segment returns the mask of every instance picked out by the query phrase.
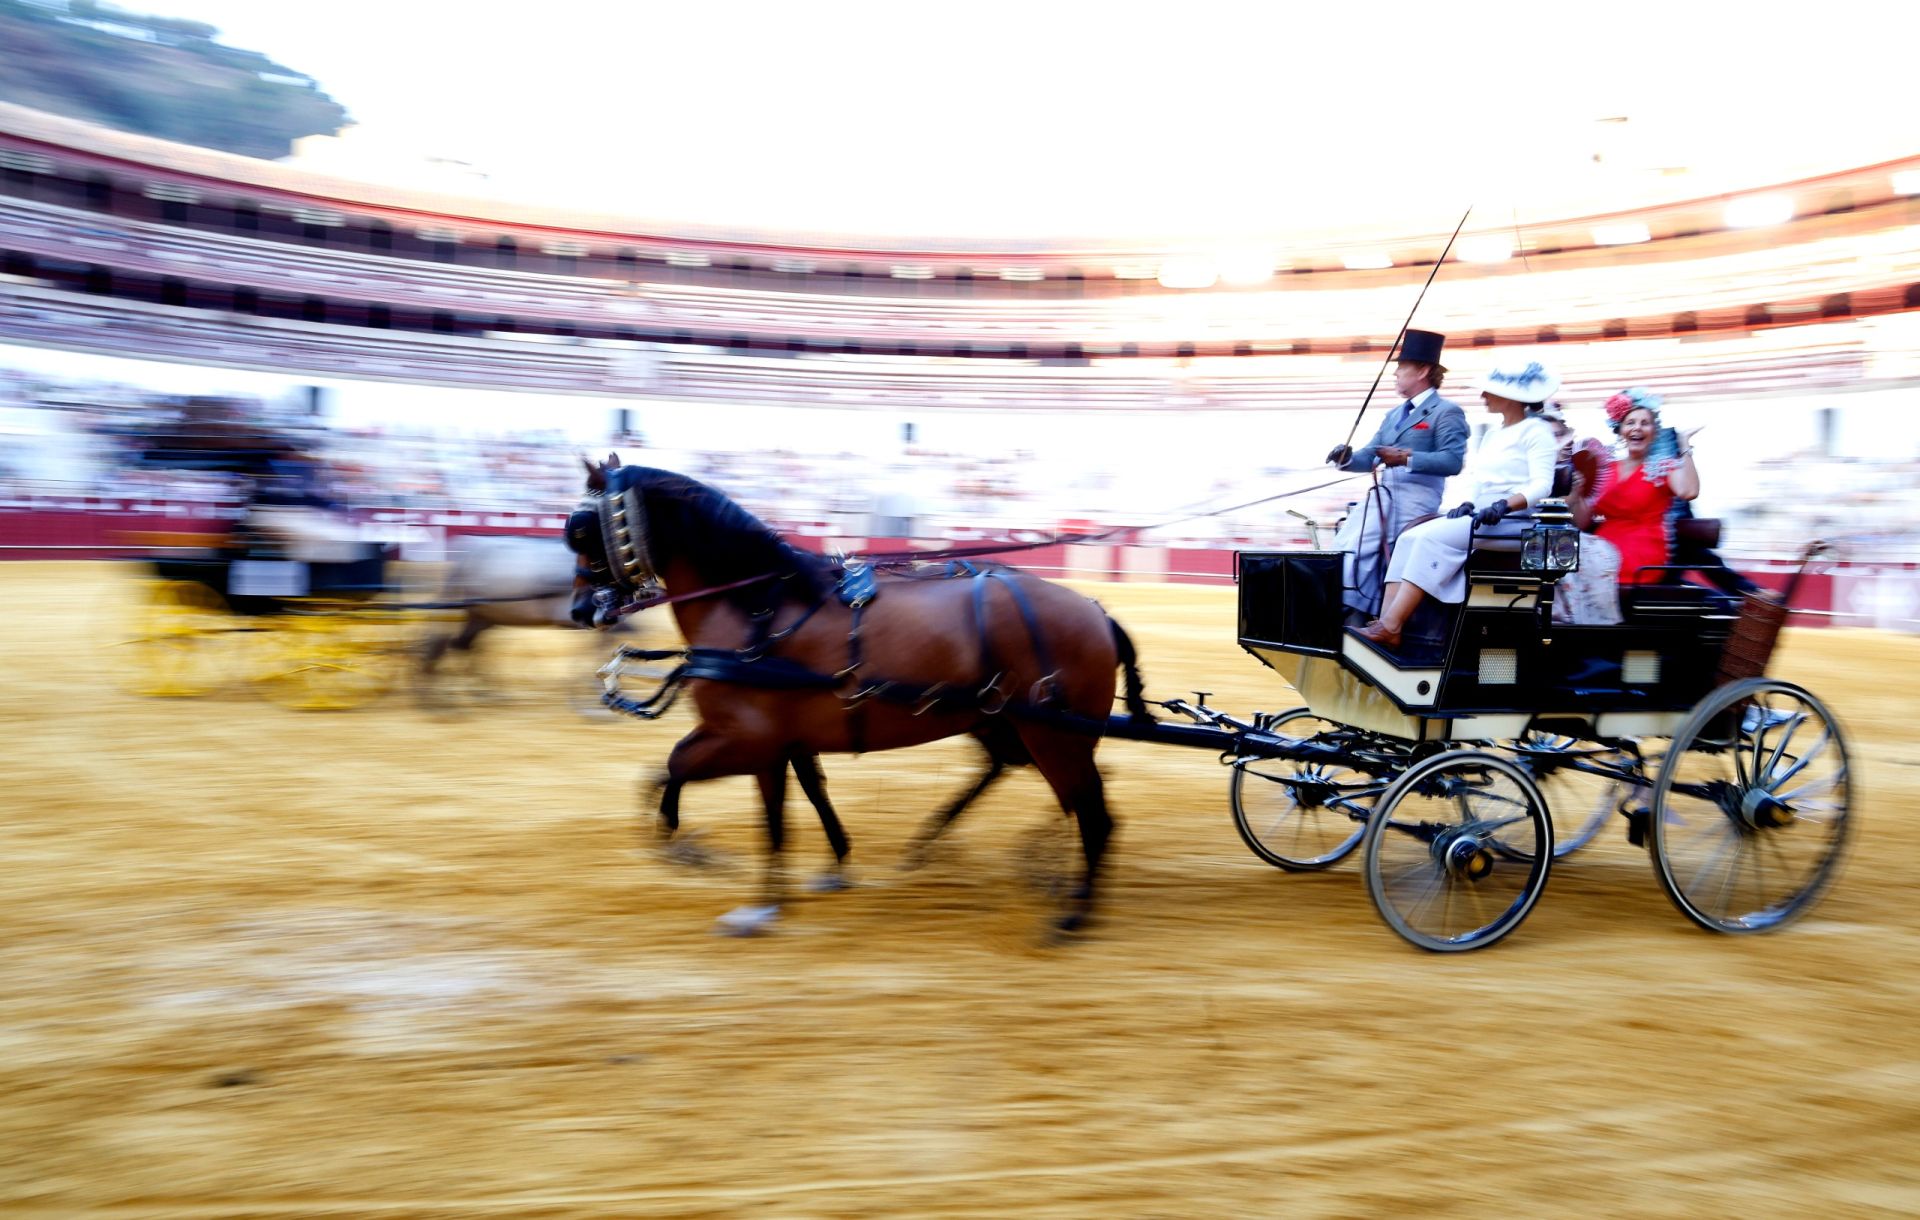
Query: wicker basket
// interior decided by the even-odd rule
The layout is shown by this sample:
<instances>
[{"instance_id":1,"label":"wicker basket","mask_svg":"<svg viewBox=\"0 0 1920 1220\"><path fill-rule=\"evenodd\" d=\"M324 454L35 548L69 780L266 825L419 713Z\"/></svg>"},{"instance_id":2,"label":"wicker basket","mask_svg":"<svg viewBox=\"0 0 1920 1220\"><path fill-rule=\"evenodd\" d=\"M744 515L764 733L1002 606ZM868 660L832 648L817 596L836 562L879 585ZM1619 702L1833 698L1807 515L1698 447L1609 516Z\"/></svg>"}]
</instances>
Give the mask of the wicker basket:
<instances>
[{"instance_id":1,"label":"wicker basket","mask_svg":"<svg viewBox=\"0 0 1920 1220\"><path fill-rule=\"evenodd\" d=\"M1742 607L1723 649L1716 675L1716 686L1745 679L1764 676L1781 628L1792 611L1786 601L1749 593L1744 599Z\"/></svg>"}]
</instances>

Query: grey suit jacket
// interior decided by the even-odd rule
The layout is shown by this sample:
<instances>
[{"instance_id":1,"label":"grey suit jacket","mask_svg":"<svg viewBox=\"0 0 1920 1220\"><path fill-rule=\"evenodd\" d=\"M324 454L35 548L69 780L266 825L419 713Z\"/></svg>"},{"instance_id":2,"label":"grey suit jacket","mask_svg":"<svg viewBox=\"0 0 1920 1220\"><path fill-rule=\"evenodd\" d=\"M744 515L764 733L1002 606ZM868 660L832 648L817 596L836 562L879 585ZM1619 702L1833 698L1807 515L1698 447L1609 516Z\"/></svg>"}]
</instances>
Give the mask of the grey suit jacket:
<instances>
[{"instance_id":1,"label":"grey suit jacket","mask_svg":"<svg viewBox=\"0 0 1920 1220\"><path fill-rule=\"evenodd\" d=\"M1446 478L1462 471L1470 434L1462 407L1436 393L1406 418L1396 421L1401 404L1394 405L1367 446L1357 449L1341 469L1352 471L1369 471L1376 465L1376 450L1383 446L1401 446L1413 451L1405 467L1383 467L1380 472L1381 483L1393 493L1396 533L1414 518L1437 512Z\"/></svg>"}]
</instances>

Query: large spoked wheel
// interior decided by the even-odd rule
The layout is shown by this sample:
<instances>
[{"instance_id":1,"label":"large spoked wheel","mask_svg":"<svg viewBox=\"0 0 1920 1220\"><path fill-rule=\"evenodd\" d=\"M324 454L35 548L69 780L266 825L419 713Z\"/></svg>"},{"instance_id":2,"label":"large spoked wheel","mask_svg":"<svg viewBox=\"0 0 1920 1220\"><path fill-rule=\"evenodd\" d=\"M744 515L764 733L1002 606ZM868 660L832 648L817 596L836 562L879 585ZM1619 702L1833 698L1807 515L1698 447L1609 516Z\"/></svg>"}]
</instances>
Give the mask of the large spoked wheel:
<instances>
[{"instance_id":1,"label":"large spoked wheel","mask_svg":"<svg viewBox=\"0 0 1920 1220\"><path fill-rule=\"evenodd\" d=\"M180 698L205 695L225 684L233 651L228 647L234 619L223 597L211 587L193 581L156 580L148 581L143 602L136 611L137 633L115 649L116 672L129 692L149 697Z\"/></svg>"},{"instance_id":2,"label":"large spoked wheel","mask_svg":"<svg viewBox=\"0 0 1920 1220\"><path fill-rule=\"evenodd\" d=\"M1633 793L1636 785L1627 779L1595 771L1637 771L1638 761L1623 750L1563 735L1530 730L1511 747L1533 778L1546 800L1555 831L1554 857L1563 858L1590 842ZM1504 846L1519 858L1526 858L1526 848L1520 845Z\"/></svg>"},{"instance_id":3,"label":"large spoked wheel","mask_svg":"<svg viewBox=\"0 0 1920 1220\"><path fill-rule=\"evenodd\" d=\"M1414 765L1386 792L1368 822L1363 861L1367 888L1381 917L1401 936L1421 948L1443 952L1477 949L1496 943L1520 925L1544 890L1553 854L1553 825L1537 785L1518 762L1480 751L1464 750L1440 754Z\"/></svg>"},{"instance_id":4,"label":"large spoked wheel","mask_svg":"<svg viewBox=\"0 0 1920 1220\"><path fill-rule=\"evenodd\" d=\"M1250 850L1265 862L1288 871L1315 871L1325 869L1345 858L1360 844L1372 806L1387 786L1386 781L1339 763L1259 759L1235 764L1230 782L1230 804L1235 828ZM1305 739L1338 731L1339 727L1300 708L1277 714L1269 723L1270 730L1282 736Z\"/></svg>"},{"instance_id":5,"label":"large spoked wheel","mask_svg":"<svg viewBox=\"0 0 1920 1220\"><path fill-rule=\"evenodd\" d=\"M1837 875L1850 832L1850 772L1848 752L1838 723L1820 700L1793 684L1762 678L1733 683L1707 696L1678 731L1654 789L1649 823L1651 856L1662 887L1685 916L1707 929L1732 933L1760 932L1783 926L1812 908Z\"/></svg>"}]
</instances>

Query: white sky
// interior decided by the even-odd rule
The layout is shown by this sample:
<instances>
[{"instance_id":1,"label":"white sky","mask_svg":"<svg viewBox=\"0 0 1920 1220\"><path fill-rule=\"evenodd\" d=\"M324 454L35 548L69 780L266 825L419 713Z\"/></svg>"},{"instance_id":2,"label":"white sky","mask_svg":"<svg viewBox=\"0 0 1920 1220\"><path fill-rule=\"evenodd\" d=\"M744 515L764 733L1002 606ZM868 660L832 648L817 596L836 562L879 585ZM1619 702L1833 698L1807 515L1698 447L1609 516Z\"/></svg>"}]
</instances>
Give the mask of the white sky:
<instances>
[{"instance_id":1,"label":"white sky","mask_svg":"<svg viewBox=\"0 0 1920 1220\"><path fill-rule=\"evenodd\" d=\"M1639 0L1574 5L1496 0L1441 4L1186 0L1170 4L911 0L700 4L583 0L548 6L437 0L126 0L123 8L208 21L223 37L316 77L370 135L481 164L501 193L698 225L907 236L1180 236L1215 242L1375 224L1398 231L1447 231L1468 202L1490 223L1547 219L1658 198L1687 198L1920 152L1908 61L1920 32L1920 4L1887 2L1779 7Z\"/></svg>"}]
</instances>

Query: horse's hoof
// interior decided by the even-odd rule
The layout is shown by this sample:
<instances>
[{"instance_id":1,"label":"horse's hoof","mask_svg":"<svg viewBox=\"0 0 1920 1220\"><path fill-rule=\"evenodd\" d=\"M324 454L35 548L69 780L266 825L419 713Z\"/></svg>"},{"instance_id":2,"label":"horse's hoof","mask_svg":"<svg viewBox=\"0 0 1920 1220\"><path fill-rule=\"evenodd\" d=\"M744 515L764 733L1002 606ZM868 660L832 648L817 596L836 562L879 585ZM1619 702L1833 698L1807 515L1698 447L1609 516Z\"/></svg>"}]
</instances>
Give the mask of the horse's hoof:
<instances>
[{"instance_id":1,"label":"horse's hoof","mask_svg":"<svg viewBox=\"0 0 1920 1220\"><path fill-rule=\"evenodd\" d=\"M842 892L853 888L853 881L843 871L833 871L816 875L807 882L805 888L811 893L831 893Z\"/></svg>"},{"instance_id":2,"label":"horse's hoof","mask_svg":"<svg viewBox=\"0 0 1920 1220\"><path fill-rule=\"evenodd\" d=\"M685 840L676 840L661 847L660 852L667 861L674 864L699 869L706 869L715 866L719 860L719 856L696 843Z\"/></svg>"},{"instance_id":3,"label":"horse's hoof","mask_svg":"<svg viewBox=\"0 0 1920 1220\"><path fill-rule=\"evenodd\" d=\"M1084 910L1076 910L1064 914L1054 921L1052 928L1056 940L1064 941L1072 938L1089 927L1093 920L1092 912Z\"/></svg>"},{"instance_id":4,"label":"horse's hoof","mask_svg":"<svg viewBox=\"0 0 1920 1220\"><path fill-rule=\"evenodd\" d=\"M770 930L781 910L777 905L739 906L716 919L716 932L722 935L741 937L758 935Z\"/></svg>"}]
</instances>

